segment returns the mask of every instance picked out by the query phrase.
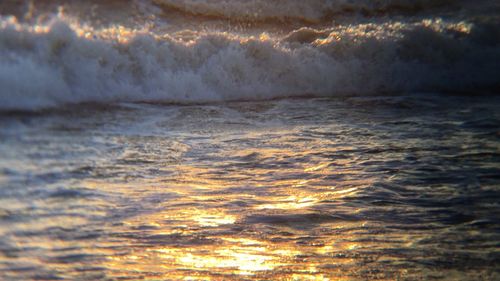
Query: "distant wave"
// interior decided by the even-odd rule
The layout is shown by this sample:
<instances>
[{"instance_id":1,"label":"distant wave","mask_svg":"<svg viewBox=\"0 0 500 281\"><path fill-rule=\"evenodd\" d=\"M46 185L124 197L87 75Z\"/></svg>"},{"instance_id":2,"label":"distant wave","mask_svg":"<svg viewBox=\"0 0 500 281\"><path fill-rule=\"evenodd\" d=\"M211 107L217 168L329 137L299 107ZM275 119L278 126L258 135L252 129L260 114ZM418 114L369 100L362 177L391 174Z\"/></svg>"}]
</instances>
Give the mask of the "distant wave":
<instances>
[{"instance_id":1,"label":"distant wave","mask_svg":"<svg viewBox=\"0 0 500 281\"><path fill-rule=\"evenodd\" d=\"M239 20L278 20L282 21L287 20L299 20L315 22L330 18L334 15L360 13L366 15L384 14L397 11L409 13L413 13L424 10L432 9L460 2L455 0L386 0L382 1L362 0L310 0L306 1L302 0L278 0L272 1L260 0L247 1L243 0L153 0L151 1L161 7L173 9L187 13L203 16L208 16Z\"/></svg>"},{"instance_id":2,"label":"distant wave","mask_svg":"<svg viewBox=\"0 0 500 281\"><path fill-rule=\"evenodd\" d=\"M153 18L166 20L168 24L180 24L176 20L177 16L184 17L183 21L187 20L219 19L231 22L250 23L265 22L283 26L284 23L299 22L306 24L330 24L334 21L354 22L361 17L408 16L414 15L429 16L436 13L447 16L451 12L455 15L475 13L498 13L500 9L500 4L493 0L380 0L376 1L370 0L265 0L125 0L103 1L97 0L75 1L53 0L36 1L24 0L13 0L9 1L0 1L0 14L7 15L14 15L19 18L26 18L31 19L37 16L53 13L62 8L72 15L84 20L92 20L93 24L100 23L108 23L113 21L126 22L131 20L136 23L144 22Z\"/></svg>"}]
</instances>

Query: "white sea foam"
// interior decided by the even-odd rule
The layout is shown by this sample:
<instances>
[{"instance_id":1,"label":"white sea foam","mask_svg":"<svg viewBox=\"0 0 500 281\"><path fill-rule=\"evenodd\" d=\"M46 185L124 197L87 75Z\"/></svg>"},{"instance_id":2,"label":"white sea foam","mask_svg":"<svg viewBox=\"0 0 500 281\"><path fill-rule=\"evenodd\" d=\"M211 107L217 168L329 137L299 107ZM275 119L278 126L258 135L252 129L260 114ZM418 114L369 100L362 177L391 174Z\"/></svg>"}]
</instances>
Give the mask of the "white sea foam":
<instances>
[{"instance_id":1,"label":"white sea foam","mask_svg":"<svg viewBox=\"0 0 500 281\"><path fill-rule=\"evenodd\" d=\"M298 29L285 36L264 32L256 36L233 32L187 30L173 34L166 34L145 28L132 29L117 25L105 27L93 27L78 19L59 14L48 21L30 21L22 23L13 17L0 17L0 110L34 110L82 102L96 102L103 103L137 101L184 103L264 99L310 95L316 96L369 95L403 92L430 91L478 92L483 91L497 91L500 83L498 65L500 55L499 32L495 24L447 20L427 19L408 22L391 20L380 20L375 23L335 25L320 29L306 27ZM195 3L204 3L206 10L225 1L187 1L185 7ZM341 2L324 1L311 1L306 5L324 5ZM278 9L271 13L293 15L294 11ZM299 2L288 1L291 9L301 9ZM265 1L250 1L248 5L264 5Z\"/></svg>"}]
</instances>

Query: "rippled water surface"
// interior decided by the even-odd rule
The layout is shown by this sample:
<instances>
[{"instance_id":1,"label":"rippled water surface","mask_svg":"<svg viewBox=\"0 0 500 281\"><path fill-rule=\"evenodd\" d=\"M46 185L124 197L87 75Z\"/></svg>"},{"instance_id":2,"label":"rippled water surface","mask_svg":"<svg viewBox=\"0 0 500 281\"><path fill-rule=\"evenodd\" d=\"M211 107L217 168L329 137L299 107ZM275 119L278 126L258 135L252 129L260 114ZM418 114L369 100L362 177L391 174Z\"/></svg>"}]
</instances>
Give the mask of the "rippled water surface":
<instances>
[{"instance_id":1,"label":"rippled water surface","mask_svg":"<svg viewBox=\"0 0 500 281\"><path fill-rule=\"evenodd\" d=\"M500 276L500 205L500 100L496 97L453 97L428 94L418 96L330 99L305 99L184 106L142 104L125 104L110 108L83 107L32 114L4 114L0 119L0 280L102 279L203 280L374 280L424 280L435 279L498 280Z\"/></svg>"}]
</instances>

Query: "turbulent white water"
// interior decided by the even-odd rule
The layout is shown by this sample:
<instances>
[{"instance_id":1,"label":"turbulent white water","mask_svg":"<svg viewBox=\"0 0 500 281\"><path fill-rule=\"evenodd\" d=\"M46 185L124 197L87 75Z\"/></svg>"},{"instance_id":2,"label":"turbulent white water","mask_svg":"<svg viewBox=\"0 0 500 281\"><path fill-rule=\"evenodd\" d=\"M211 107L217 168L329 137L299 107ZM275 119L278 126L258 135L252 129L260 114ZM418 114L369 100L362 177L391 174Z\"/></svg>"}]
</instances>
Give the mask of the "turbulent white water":
<instances>
[{"instance_id":1,"label":"turbulent white water","mask_svg":"<svg viewBox=\"0 0 500 281\"><path fill-rule=\"evenodd\" d=\"M275 1L192 1L157 0L153 1L114 1L108 4L100 4L96 1L73 3L16 1L0 4L0 92L0 110L35 110L82 102L111 103L129 101L192 103L237 100L252 100L300 96L374 95L390 93L431 91L470 92L496 92L499 88L500 35L497 18L490 13L497 7L488 1L480 1L473 7L458 1Z\"/></svg>"}]
</instances>

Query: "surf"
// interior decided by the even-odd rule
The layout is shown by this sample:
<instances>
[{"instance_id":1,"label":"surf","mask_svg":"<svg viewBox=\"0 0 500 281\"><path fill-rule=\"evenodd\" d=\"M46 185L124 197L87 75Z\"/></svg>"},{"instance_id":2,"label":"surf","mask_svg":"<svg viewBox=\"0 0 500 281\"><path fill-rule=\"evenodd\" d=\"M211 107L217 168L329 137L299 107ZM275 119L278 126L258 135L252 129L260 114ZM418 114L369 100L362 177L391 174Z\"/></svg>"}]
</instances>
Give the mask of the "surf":
<instances>
[{"instance_id":1,"label":"surf","mask_svg":"<svg viewBox=\"0 0 500 281\"><path fill-rule=\"evenodd\" d=\"M218 29L172 28L170 23L161 18L156 26L145 24L97 24L64 11L60 6L58 12L35 16L33 11L28 19L13 15L0 17L0 110L37 110L81 103L157 102L170 103L198 103L245 100L258 100L302 96L327 97L361 95L380 95L419 92L455 92L471 94L496 92L499 88L497 61L500 57L499 35L495 19L465 20L458 18L379 19L368 22L361 20L343 24L307 25L295 29L278 31L261 27L244 30ZM225 1L199 2L206 9L217 9ZM249 4L260 7L264 2L256 1ZM153 12L152 5L139 10ZM176 1L153 1L165 5ZM186 2L185 7L192 7L194 2Z\"/></svg>"}]
</instances>

